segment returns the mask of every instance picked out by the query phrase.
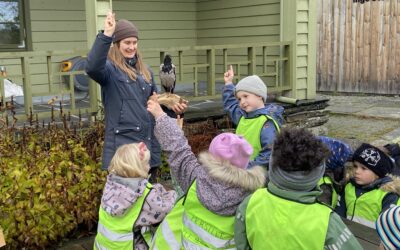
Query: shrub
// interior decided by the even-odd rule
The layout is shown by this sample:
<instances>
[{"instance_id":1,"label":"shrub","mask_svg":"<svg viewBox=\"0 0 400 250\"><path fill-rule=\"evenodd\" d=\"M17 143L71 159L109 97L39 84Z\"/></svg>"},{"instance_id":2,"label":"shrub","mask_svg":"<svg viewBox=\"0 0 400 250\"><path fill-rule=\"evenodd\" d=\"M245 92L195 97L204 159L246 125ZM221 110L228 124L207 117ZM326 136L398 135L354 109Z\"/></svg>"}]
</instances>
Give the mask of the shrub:
<instances>
[{"instance_id":1,"label":"shrub","mask_svg":"<svg viewBox=\"0 0 400 250\"><path fill-rule=\"evenodd\" d=\"M65 236L80 225L91 228L96 224L101 194L105 182L106 172L101 170L99 162L103 128L100 122L90 126L86 129L75 128L71 129L65 125L60 127L53 123L45 127L1 128L0 135L0 225L4 230L7 248L12 249L20 248L33 249L44 248Z\"/></svg>"}]
</instances>

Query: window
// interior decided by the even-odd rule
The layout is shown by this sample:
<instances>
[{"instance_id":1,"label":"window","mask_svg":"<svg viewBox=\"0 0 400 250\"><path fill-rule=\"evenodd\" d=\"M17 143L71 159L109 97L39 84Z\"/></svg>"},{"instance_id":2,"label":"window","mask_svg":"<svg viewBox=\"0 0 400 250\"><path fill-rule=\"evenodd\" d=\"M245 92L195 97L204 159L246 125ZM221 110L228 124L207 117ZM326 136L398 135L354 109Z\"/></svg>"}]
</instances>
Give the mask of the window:
<instances>
[{"instance_id":1,"label":"window","mask_svg":"<svg viewBox=\"0 0 400 250\"><path fill-rule=\"evenodd\" d=\"M0 51L11 51L26 50L26 41L24 19L24 15L23 0L0 0Z\"/></svg>"}]
</instances>

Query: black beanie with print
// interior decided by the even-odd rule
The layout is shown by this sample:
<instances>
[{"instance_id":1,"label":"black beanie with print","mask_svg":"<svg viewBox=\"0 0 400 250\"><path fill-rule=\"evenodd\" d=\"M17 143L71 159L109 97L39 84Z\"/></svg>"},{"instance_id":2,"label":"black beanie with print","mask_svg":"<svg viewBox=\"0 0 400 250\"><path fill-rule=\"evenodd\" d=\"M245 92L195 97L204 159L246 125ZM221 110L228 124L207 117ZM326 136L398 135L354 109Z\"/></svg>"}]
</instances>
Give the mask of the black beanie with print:
<instances>
[{"instance_id":1,"label":"black beanie with print","mask_svg":"<svg viewBox=\"0 0 400 250\"><path fill-rule=\"evenodd\" d=\"M362 164L366 167L372 171L381 178L392 171L393 166L393 162L391 158L379 149L367 143L363 143L362 145L357 148L353 155L353 161L356 161Z\"/></svg>"}]
</instances>

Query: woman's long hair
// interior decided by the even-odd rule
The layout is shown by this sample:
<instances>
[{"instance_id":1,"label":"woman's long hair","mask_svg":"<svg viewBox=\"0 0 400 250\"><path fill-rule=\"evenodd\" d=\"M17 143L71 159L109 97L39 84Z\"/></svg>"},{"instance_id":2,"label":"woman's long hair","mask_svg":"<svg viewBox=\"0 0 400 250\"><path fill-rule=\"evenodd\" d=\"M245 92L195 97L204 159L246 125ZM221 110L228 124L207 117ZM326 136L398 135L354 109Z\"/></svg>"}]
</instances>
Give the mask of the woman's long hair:
<instances>
[{"instance_id":1,"label":"woman's long hair","mask_svg":"<svg viewBox=\"0 0 400 250\"><path fill-rule=\"evenodd\" d=\"M151 82L151 76L150 72L147 67L144 63L142 59L141 55L137 48L136 53L137 60L135 68L128 66L123 55L122 54L119 49L119 42L113 44L110 49L108 54L108 58L110 59L112 63L128 75L132 80L136 80L137 76L137 71L142 74L146 82L149 83Z\"/></svg>"}]
</instances>

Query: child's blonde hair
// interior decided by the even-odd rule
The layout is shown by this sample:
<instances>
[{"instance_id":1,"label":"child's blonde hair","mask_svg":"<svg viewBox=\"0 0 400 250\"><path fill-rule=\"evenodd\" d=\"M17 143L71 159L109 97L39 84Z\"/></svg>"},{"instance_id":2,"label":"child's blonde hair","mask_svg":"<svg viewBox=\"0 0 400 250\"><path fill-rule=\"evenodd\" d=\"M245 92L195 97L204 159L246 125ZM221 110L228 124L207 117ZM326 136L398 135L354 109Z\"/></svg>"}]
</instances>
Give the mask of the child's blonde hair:
<instances>
[{"instance_id":1,"label":"child's blonde hair","mask_svg":"<svg viewBox=\"0 0 400 250\"><path fill-rule=\"evenodd\" d=\"M147 178L148 176L149 163L150 155L150 151L146 150L141 160L139 145L139 143L132 143L130 144L126 144L119 147L116 151L111 161L109 169L110 173L112 173L122 177L126 177L130 178L139 177Z\"/></svg>"}]
</instances>

